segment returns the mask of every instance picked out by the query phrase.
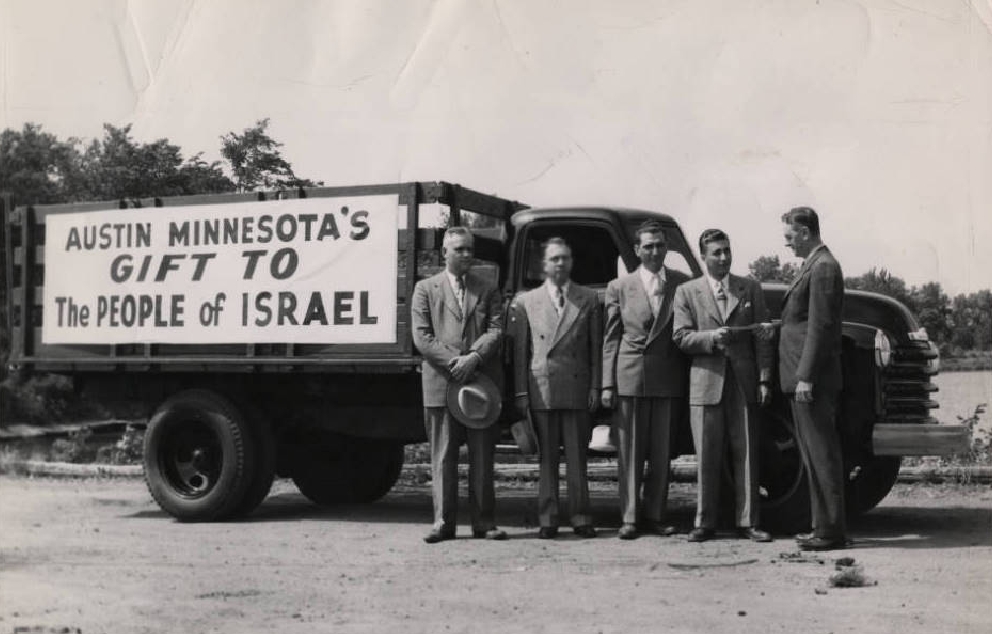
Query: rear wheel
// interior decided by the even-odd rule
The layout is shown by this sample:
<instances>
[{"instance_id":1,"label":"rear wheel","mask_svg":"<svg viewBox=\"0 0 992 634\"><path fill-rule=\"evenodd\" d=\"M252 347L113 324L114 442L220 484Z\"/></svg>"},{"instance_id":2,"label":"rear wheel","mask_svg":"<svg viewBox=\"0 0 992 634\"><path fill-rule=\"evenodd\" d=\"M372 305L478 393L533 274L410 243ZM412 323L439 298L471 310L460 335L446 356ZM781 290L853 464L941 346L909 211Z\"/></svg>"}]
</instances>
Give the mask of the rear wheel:
<instances>
[{"instance_id":1,"label":"rear wheel","mask_svg":"<svg viewBox=\"0 0 992 634\"><path fill-rule=\"evenodd\" d=\"M768 411L763 423L760 441L759 476L761 500L761 522L764 527L777 533L794 534L808 530L810 523L810 502L807 473L802 457L791 415L787 410L782 408Z\"/></svg>"},{"instance_id":2,"label":"rear wheel","mask_svg":"<svg viewBox=\"0 0 992 634\"><path fill-rule=\"evenodd\" d=\"M359 438L329 433L314 434L305 445L298 447L290 474L300 491L313 502L323 505L350 503L372 502L386 495L400 475L403 461L403 445L392 441Z\"/></svg>"},{"instance_id":3,"label":"rear wheel","mask_svg":"<svg viewBox=\"0 0 992 634\"><path fill-rule=\"evenodd\" d=\"M229 400L209 390L193 389L180 392L166 400L151 417L144 439L144 467L146 483L152 496L163 510L182 521L212 521L225 519L235 513L250 486L255 462L255 450L250 423Z\"/></svg>"}]
</instances>

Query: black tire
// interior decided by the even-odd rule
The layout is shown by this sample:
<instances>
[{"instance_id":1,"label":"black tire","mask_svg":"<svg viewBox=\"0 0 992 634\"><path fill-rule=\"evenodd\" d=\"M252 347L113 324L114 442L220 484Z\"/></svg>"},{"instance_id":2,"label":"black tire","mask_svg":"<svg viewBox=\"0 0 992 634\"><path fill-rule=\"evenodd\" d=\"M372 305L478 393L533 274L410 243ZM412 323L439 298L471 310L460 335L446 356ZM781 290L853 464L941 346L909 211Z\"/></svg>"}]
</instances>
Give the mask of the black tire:
<instances>
[{"instance_id":1,"label":"black tire","mask_svg":"<svg viewBox=\"0 0 992 634\"><path fill-rule=\"evenodd\" d=\"M863 461L857 470L857 475L846 483L845 494L846 509L848 516L853 518L866 512L878 505L886 496L896 482L901 464L901 456L873 456Z\"/></svg>"},{"instance_id":2,"label":"black tire","mask_svg":"<svg viewBox=\"0 0 992 634\"><path fill-rule=\"evenodd\" d=\"M144 468L146 484L152 496L162 509L181 521L217 521L230 517L244 498L251 481L254 468L254 450L250 425L238 409L227 399L209 390L191 389L176 394L165 401L152 416L144 436Z\"/></svg>"},{"instance_id":3,"label":"black tire","mask_svg":"<svg viewBox=\"0 0 992 634\"><path fill-rule=\"evenodd\" d=\"M759 483L761 494L761 524L767 530L781 534L795 534L806 531L810 528L811 516L808 476L802 457L791 415L786 407L776 407L767 411L761 427L759 466L760 465Z\"/></svg>"},{"instance_id":4,"label":"black tire","mask_svg":"<svg viewBox=\"0 0 992 634\"><path fill-rule=\"evenodd\" d=\"M397 480L401 472L403 460L403 445L392 441L356 438L334 434L319 434L299 449L290 475L301 492L310 500L321 505L374 502L387 494Z\"/></svg>"},{"instance_id":5,"label":"black tire","mask_svg":"<svg viewBox=\"0 0 992 634\"><path fill-rule=\"evenodd\" d=\"M255 467L250 474L250 482L242 500L235 508L232 515L236 517L242 517L250 514L267 497L275 478L277 458L276 441L270 424L256 409L250 417L250 428L252 439L252 444L255 450Z\"/></svg>"}]
</instances>

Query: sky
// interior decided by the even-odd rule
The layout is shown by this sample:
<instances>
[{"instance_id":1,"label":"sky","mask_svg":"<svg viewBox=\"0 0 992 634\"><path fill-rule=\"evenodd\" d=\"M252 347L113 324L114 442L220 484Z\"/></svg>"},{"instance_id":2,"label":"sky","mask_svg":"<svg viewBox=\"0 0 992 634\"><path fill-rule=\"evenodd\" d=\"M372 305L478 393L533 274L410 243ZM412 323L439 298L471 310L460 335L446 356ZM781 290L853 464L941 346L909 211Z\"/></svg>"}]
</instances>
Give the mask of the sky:
<instances>
[{"instance_id":1,"label":"sky","mask_svg":"<svg viewBox=\"0 0 992 634\"><path fill-rule=\"evenodd\" d=\"M810 205L820 212L823 236L850 277L881 266L913 285L937 280L952 294L992 287L992 47L991 0L664 0L601 2L585 0L380 0L340 1L180 0L0 0L0 129L36 122L60 137L99 138L103 124L128 125L139 142L166 137L185 152L219 160L220 136L270 117L270 129L298 174L333 186L440 179L538 206L602 204L660 210L679 220L692 243L705 227L723 227L732 237L737 273L762 254L794 261L782 241L780 215L792 206Z\"/></svg>"}]
</instances>

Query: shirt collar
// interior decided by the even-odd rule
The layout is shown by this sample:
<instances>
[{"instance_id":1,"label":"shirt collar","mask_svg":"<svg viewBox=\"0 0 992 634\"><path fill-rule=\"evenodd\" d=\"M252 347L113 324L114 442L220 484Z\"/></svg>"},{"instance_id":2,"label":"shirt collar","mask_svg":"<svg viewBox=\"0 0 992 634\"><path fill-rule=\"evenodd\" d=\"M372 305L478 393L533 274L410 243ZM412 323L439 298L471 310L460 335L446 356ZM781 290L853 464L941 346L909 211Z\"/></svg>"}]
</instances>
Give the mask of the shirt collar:
<instances>
[{"instance_id":1,"label":"shirt collar","mask_svg":"<svg viewBox=\"0 0 992 634\"><path fill-rule=\"evenodd\" d=\"M814 247L806 257L805 260L809 260L812 256L822 249L826 249L825 243L821 243Z\"/></svg>"},{"instance_id":2,"label":"shirt collar","mask_svg":"<svg viewBox=\"0 0 992 634\"><path fill-rule=\"evenodd\" d=\"M550 279L546 278L544 284L550 296L554 299L555 297L556 286ZM562 292L565 297L569 296L568 295L568 291L570 286L570 280L562 285Z\"/></svg>"},{"instance_id":3,"label":"shirt collar","mask_svg":"<svg viewBox=\"0 0 992 634\"><path fill-rule=\"evenodd\" d=\"M729 292L729 287L730 275L729 273L721 279L718 280L709 275L708 271L705 275L711 289L715 296L717 292L717 284L721 282L725 292Z\"/></svg>"},{"instance_id":4,"label":"shirt collar","mask_svg":"<svg viewBox=\"0 0 992 634\"><path fill-rule=\"evenodd\" d=\"M457 280L458 276L455 275L446 269L445 268L445 272L447 276L452 290L457 292ZM467 287L467 273L462 276L464 285Z\"/></svg>"},{"instance_id":5,"label":"shirt collar","mask_svg":"<svg viewBox=\"0 0 992 634\"><path fill-rule=\"evenodd\" d=\"M638 269L642 282L647 289L649 285L654 274L652 273L642 265ZM666 280L665 270L666 272L665 266L662 266L657 275L663 285Z\"/></svg>"}]
</instances>

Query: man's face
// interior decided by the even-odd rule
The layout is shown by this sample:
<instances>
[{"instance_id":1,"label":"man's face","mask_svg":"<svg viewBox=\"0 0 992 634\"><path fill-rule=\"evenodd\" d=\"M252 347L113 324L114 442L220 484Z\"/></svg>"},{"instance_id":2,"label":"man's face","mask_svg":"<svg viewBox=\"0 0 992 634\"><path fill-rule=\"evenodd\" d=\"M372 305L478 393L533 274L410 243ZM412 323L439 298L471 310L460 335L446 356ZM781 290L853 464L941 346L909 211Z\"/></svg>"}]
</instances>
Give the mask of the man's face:
<instances>
[{"instance_id":1,"label":"man's face","mask_svg":"<svg viewBox=\"0 0 992 634\"><path fill-rule=\"evenodd\" d=\"M704 263L709 274L713 279L722 280L730 271L732 260L732 254L729 240L718 240L709 242L704 245L705 250L703 254Z\"/></svg>"},{"instance_id":2,"label":"man's face","mask_svg":"<svg viewBox=\"0 0 992 634\"><path fill-rule=\"evenodd\" d=\"M809 254L808 233L808 229L787 221L784 225L784 234L786 246L792 250L796 256L805 258Z\"/></svg>"},{"instance_id":3,"label":"man's face","mask_svg":"<svg viewBox=\"0 0 992 634\"><path fill-rule=\"evenodd\" d=\"M656 273L660 270L664 263L665 258L667 254L667 245L665 236L662 232L652 233L639 233L639 241L635 248L635 252L641 261L642 265L651 272Z\"/></svg>"},{"instance_id":4,"label":"man's face","mask_svg":"<svg viewBox=\"0 0 992 634\"><path fill-rule=\"evenodd\" d=\"M447 271L456 276L464 275L471 267L473 260L474 248L472 238L464 235L455 234L448 236L445 240L442 251Z\"/></svg>"},{"instance_id":5,"label":"man's face","mask_svg":"<svg viewBox=\"0 0 992 634\"><path fill-rule=\"evenodd\" d=\"M557 285L563 285L569 280L573 262L570 250L567 246L556 244L549 244L545 250L543 261L544 273L547 279Z\"/></svg>"}]
</instances>

